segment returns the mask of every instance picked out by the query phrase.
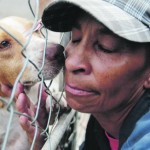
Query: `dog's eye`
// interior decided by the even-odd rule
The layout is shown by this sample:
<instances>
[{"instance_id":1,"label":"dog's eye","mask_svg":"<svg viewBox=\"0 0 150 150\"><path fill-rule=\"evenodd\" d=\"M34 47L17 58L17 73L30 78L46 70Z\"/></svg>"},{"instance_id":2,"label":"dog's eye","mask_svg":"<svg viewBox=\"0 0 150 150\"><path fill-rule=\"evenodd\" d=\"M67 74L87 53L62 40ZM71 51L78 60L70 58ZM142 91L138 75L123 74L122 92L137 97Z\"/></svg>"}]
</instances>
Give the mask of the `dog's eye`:
<instances>
[{"instance_id":1,"label":"dog's eye","mask_svg":"<svg viewBox=\"0 0 150 150\"><path fill-rule=\"evenodd\" d=\"M11 45L9 41L2 41L0 44L0 49L5 49L10 47Z\"/></svg>"}]
</instances>

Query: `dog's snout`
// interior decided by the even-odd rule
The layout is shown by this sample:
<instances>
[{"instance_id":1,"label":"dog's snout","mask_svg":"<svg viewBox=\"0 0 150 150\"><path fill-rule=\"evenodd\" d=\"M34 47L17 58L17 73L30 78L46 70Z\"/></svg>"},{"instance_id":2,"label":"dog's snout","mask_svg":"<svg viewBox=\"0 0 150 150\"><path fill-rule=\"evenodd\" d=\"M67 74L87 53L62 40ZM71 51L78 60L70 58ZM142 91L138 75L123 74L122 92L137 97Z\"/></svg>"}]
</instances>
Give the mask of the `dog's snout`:
<instances>
[{"instance_id":1,"label":"dog's snout","mask_svg":"<svg viewBox=\"0 0 150 150\"><path fill-rule=\"evenodd\" d=\"M65 59L64 57L63 50L64 52L64 47L58 44L51 44L49 45L48 46L46 52L46 58L51 61L56 60L57 60L62 63L63 63Z\"/></svg>"}]
</instances>

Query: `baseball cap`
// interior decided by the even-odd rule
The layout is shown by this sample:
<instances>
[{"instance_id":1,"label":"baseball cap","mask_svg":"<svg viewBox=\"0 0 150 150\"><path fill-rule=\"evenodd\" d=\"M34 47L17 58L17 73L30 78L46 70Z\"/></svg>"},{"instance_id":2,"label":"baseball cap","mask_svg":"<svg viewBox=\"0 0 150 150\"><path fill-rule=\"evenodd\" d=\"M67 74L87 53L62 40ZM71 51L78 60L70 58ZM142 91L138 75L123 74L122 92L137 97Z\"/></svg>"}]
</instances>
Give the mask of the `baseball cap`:
<instances>
[{"instance_id":1,"label":"baseball cap","mask_svg":"<svg viewBox=\"0 0 150 150\"><path fill-rule=\"evenodd\" d=\"M140 42L150 42L150 0L53 0L53 2L44 10L42 18L42 21L45 27L53 31L58 32L66 32L71 31L73 24L76 19L83 11L91 15L92 16L104 25L109 29L119 36L131 41Z\"/></svg>"}]
</instances>

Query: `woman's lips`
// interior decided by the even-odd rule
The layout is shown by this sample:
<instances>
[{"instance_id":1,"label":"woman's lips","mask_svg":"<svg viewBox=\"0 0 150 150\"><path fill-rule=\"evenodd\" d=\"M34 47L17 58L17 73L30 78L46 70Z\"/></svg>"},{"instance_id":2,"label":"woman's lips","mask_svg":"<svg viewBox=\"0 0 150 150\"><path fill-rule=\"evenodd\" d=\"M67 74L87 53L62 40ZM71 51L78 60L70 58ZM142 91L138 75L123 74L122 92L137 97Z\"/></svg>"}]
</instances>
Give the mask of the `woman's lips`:
<instances>
[{"instance_id":1,"label":"woman's lips","mask_svg":"<svg viewBox=\"0 0 150 150\"><path fill-rule=\"evenodd\" d=\"M81 89L77 87L71 86L67 84L65 86L65 91L71 93L72 95L79 96L84 96L97 95L98 93L94 91L92 91Z\"/></svg>"}]
</instances>

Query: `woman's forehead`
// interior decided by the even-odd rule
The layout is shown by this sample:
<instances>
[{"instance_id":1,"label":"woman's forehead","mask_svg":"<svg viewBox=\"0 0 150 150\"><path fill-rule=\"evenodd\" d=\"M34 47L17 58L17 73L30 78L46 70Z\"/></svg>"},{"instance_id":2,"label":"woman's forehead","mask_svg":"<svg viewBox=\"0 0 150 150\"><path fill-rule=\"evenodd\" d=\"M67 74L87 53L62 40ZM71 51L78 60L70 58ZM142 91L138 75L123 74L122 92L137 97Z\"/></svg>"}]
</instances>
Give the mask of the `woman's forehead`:
<instances>
[{"instance_id":1,"label":"woman's forehead","mask_svg":"<svg viewBox=\"0 0 150 150\"><path fill-rule=\"evenodd\" d=\"M78 18L73 25L72 30L75 29L80 30L84 30L85 28L85 27L90 30L95 30L97 34L98 33L100 35L107 35L114 36L112 37L123 39L114 33L104 25L100 22L96 20L96 19L91 16L87 14L82 14L82 16L78 17Z\"/></svg>"},{"instance_id":2,"label":"woman's forehead","mask_svg":"<svg viewBox=\"0 0 150 150\"><path fill-rule=\"evenodd\" d=\"M83 13L82 15L77 18L72 27L73 28L75 28L81 30L81 27L85 24L86 25L90 25L94 27L92 28L97 27L100 32L103 33L110 34L114 34L113 31L112 31L109 29L104 25L100 22L98 21L93 17L87 14Z\"/></svg>"}]
</instances>

